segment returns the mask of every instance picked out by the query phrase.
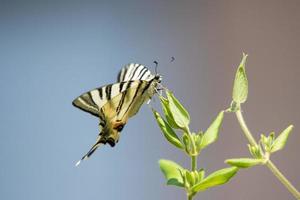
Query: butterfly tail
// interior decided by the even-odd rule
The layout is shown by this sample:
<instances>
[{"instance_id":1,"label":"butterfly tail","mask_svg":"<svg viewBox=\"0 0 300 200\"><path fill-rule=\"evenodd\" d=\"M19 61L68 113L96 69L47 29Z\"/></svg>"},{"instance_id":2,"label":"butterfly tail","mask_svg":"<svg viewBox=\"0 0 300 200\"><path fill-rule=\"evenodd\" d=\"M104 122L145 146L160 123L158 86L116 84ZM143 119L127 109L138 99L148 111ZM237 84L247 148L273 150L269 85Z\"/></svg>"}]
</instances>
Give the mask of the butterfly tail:
<instances>
[{"instance_id":1,"label":"butterfly tail","mask_svg":"<svg viewBox=\"0 0 300 200\"><path fill-rule=\"evenodd\" d=\"M76 163L76 167L77 166L82 162L80 161L86 160L91 156L102 143L101 140L101 136L98 136L98 137L97 141L87 153Z\"/></svg>"}]
</instances>

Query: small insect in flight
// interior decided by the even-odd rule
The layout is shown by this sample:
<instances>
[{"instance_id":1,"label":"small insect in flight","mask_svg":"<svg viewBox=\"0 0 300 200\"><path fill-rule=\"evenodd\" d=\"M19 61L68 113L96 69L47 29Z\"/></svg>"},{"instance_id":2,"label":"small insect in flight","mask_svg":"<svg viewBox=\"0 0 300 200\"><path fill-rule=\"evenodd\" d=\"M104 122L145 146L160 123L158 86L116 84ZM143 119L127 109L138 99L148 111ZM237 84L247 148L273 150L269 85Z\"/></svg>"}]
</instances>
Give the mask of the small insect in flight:
<instances>
[{"instance_id":1,"label":"small insect in flight","mask_svg":"<svg viewBox=\"0 0 300 200\"><path fill-rule=\"evenodd\" d=\"M130 63L132 64L125 65L120 71L117 78L117 83L111 84L91 90L78 97L71 103L76 107L99 118L99 126L100 132L96 140L96 142L86 154L76 164L77 167L82 160L88 159L94 152L100 146L107 143L113 148L119 140L119 134L123 129L129 118L135 115L139 110L143 103L151 99L154 94L160 90L160 84L162 77L158 74L153 75L148 68L140 64Z\"/></svg>"}]
</instances>

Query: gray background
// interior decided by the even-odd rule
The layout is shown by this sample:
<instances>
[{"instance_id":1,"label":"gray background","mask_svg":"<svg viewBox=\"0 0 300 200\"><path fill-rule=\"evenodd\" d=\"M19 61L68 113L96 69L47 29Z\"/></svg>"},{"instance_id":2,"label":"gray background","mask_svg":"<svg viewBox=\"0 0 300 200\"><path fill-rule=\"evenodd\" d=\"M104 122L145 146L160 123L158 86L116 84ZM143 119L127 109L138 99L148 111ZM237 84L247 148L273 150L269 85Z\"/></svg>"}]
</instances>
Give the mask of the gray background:
<instances>
[{"instance_id":1,"label":"gray background","mask_svg":"<svg viewBox=\"0 0 300 200\"><path fill-rule=\"evenodd\" d=\"M300 189L299 162L300 127L299 94L300 10L300 1L242 1L69 1L6 1L0 0L0 87L1 91L0 140L0 199L7 199L150 199L185 199L185 191L172 187L167 187L156 162L160 158L172 159L189 168L189 161L185 155L168 144L162 136L147 106L144 106L136 117L132 118L122 133L120 143L113 149L107 146L99 149L91 159L75 169L74 164L89 148L94 141L98 132L98 119L71 106L71 101L81 93L98 86L114 82L120 67L129 62L138 62L146 65L153 70L153 60L159 60L159 71L164 77L163 83L174 91L190 112L192 120L191 126L193 130L205 129L220 110L226 108L231 100L231 91L234 74L243 50L249 54L247 69L250 85L249 99L244 106L244 114L249 126L258 139L259 133L279 132L292 122L296 127L285 149L271 158L298 189ZM208 191L197 196L197 199L294 199L266 167L256 167L251 169L242 171L228 184ZM205 168L210 172L226 166L223 162L226 158L248 156L246 139L242 135L234 115L227 114L225 117L219 140L201 155L198 165ZM174 63L169 63L171 55L177 59Z\"/></svg>"}]
</instances>

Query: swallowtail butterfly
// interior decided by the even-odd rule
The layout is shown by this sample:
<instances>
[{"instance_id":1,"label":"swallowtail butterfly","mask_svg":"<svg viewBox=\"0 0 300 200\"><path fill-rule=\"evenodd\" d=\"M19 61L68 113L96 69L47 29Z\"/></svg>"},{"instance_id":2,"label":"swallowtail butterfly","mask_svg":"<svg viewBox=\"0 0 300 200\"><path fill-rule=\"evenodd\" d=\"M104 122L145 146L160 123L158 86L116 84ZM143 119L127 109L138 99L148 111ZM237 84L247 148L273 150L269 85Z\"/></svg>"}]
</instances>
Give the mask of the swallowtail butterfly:
<instances>
[{"instance_id":1,"label":"swallowtail butterfly","mask_svg":"<svg viewBox=\"0 0 300 200\"><path fill-rule=\"evenodd\" d=\"M99 117L100 121L99 126L100 132L96 140L96 142L86 154L76 163L76 167L81 161L89 158L99 146L108 143L112 148L118 142L120 133L126 124L129 118L135 115L138 111L143 103L151 99L151 98L157 91L162 78L159 74L154 75L144 66L139 64L131 63L132 64L125 65L118 74L117 83L111 84L91 90L78 97L71 103L76 107L97 117Z\"/></svg>"}]
</instances>

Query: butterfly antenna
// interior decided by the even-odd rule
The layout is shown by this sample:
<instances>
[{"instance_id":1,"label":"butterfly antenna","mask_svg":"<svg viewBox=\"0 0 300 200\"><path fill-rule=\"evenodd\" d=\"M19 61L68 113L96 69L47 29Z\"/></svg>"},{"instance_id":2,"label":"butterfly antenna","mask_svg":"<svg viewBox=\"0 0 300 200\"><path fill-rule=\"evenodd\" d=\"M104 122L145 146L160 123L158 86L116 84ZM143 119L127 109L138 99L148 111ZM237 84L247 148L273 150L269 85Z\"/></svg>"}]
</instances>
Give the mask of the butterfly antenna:
<instances>
[{"instance_id":1,"label":"butterfly antenna","mask_svg":"<svg viewBox=\"0 0 300 200\"><path fill-rule=\"evenodd\" d=\"M171 62L175 61L175 59L172 55L171 60L170 62L173 63Z\"/></svg>"},{"instance_id":2,"label":"butterfly antenna","mask_svg":"<svg viewBox=\"0 0 300 200\"><path fill-rule=\"evenodd\" d=\"M157 74L157 72L158 62L156 61L152 62L156 65L155 68L155 74Z\"/></svg>"}]
</instances>

